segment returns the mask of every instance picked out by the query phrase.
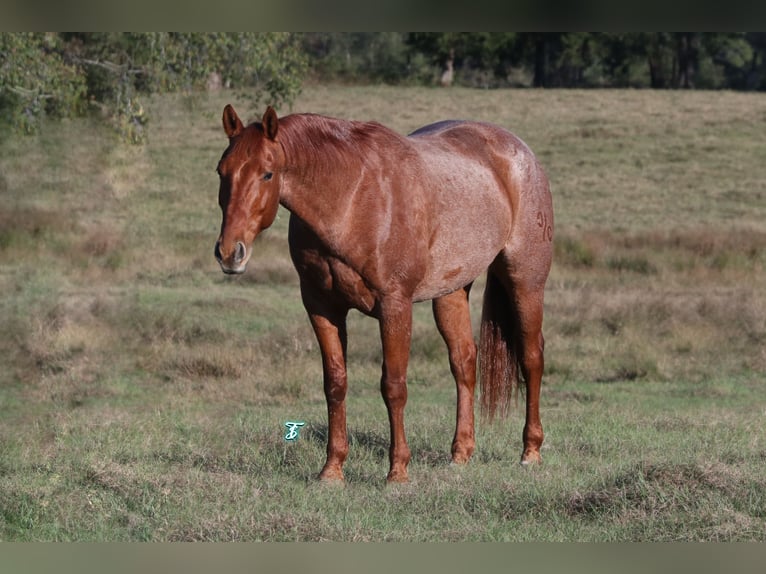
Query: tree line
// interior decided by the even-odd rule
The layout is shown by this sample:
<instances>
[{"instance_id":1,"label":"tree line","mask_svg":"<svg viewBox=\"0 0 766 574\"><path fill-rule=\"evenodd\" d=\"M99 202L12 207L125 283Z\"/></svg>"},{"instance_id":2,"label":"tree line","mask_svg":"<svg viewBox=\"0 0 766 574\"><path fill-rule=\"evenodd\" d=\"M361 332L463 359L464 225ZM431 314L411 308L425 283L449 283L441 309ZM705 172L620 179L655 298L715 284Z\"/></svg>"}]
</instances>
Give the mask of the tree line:
<instances>
[{"instance_id":1,"label":"tree line","mask_svg":"<svg viewBox=\"0 0 766 574\"><path fill-rule=\"evenodd\" d=\"M301 43L319 78L333 77L357 81L362 79L395 83L435 83L450 63L454 71L453 82L467 86L484 87L617 88L766 90L766 33L699 33L695 32L599 33L572 32L560 33L431 32L426 33L311 33L302 35Z\"/></svg>"},{"instance_id":2,"label":"tree line","mask_svg":"<svg viewBox=\"0 0 766 574\"><path fill-rule=\"evenodd\" d=\"M97 112L108 118L126 141L141 142L146 136L147 118L140 99L147 94L225 86L244 90L255 103L269 102L276 105L293 102L305 81L423 85L458 85L482 88L521 87L556 88L626 88L766 90L766 32L723 33L672 32L618 33L375 32L361 33L320 32L314 33L0 33L0 121L21 132L35 132L45 118L57 118Z\"/></svg>"}]
</instances>

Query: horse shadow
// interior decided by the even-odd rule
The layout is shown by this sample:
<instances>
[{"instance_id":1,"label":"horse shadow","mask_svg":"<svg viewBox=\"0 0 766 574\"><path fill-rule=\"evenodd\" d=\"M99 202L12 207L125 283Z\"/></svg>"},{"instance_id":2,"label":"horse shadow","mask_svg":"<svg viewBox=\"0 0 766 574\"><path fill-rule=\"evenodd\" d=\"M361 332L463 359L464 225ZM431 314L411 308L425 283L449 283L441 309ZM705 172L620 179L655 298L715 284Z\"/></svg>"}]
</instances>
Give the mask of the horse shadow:
<instances>
[{"instance_id":1,"label":"horse shadow","mask_svg":"<svg viewBox=\"0 0 766 574\"><path fill-rule=\"evenodd\" d=\"M388 438L371 431L361 431L348 429L347 433L350 449L360 449L368 452L371 457L377 461L382 460L387 460L388 454ZM313 425L307 429L306 438L322 446L327 444L329 428L325 423L320 425Z\"/></svg>"},{"instance_id":2,"label":"horse shadow","mask_svg":"<svg viewBox=\"0 0 766 574\"><path fill-rule=\"evenodd\" d=\"M365 456L377 463L388 463L389 443L389 436L372 431L364 430L348 429L349 451L356 452L356 456ZM437 450L431 447L415 443L410 445L412 453L411 463L437 468L447 466L451 461L451 456L448 449ZM323 447L327 445L328 425L321 424L308 427L305 432L307 439Z\"/></svg>"}]
</instances>

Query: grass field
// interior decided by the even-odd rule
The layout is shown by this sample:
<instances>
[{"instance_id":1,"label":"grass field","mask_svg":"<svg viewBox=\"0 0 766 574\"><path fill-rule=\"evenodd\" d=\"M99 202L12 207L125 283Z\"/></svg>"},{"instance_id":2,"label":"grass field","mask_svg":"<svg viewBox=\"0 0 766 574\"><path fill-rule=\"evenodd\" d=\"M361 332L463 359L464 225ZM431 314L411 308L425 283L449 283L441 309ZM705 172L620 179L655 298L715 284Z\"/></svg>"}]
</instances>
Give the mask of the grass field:
<instances>
[{"instance_id":1,"label":"grass field","mask_svg":"<svg viewBox=\"0 0 766 574\"><path fill-rule=\"evenodd\" d=\"M555 260L546 295L546 364L541 411L546 433L542 465L526 469L517 464L521 448L522 406L507 421L479 426L475 457L463 468L448 465L456 398L445 351L426 304L416 306L406 424L413 457L408 485L386 486L388 428L378 384L381 355L376 323L357 314L350 316L348 422L351 446L344 488L326 488L313 480L324 460L326 421L319 354L302 306L287 250L287 212L259 239L247 275L224 277L212 255L220 223L215 166L226 144L219 117L231 94L164 97L150 101L150 141L144 148L123 145L107 130L89 119L48 126L38 138L5 137L0 147L0 541L133 540L464 541L766 540L766 137L766 96L725 92L497 90L309 86L292 110L379 121L404 133L431 121L456 117L491 121L509 127L538 153L552 180L556 218ZM306 421L297 443L283 441L285 420ZM253 119L262 113L239 101L240 114ZM477 326L482 289L476 287L472 304Z\"/></svg>"}]
</instances>

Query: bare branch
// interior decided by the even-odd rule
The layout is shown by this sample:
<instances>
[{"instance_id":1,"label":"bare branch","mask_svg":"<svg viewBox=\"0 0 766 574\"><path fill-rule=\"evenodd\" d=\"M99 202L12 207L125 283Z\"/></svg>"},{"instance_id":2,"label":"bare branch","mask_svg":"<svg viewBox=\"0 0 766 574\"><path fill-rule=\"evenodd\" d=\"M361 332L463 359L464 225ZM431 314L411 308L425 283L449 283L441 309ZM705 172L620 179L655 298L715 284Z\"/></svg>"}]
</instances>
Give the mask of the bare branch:
<instances>
[{"instance_id":1,"label":"bare branch","mask_svg":"<svg viewBox=\"0 0 766 574\"><path fill-rule=\"evenodd\" d=\"M44 99L53 99L55 96L51 94L47 94L39 93L34 90L27 89L20 86L6 86L5 88L10 91L18 95L25 97L36 97Z\"/></svg>"},{"instance_id":2,"label":"bare branch","mask_svg":"<svg viewBox=\"0 0 766 574\"><path fill-rule=\"evenodd\" d=\"M100 67L116 74L119 73L125 73L135 75L143 74L144 70L140 68L131 68L126 64L122 65L107 61L102 61L83 58L77 58L76 61L82 64Z\"/></svg>"}]
</instances>

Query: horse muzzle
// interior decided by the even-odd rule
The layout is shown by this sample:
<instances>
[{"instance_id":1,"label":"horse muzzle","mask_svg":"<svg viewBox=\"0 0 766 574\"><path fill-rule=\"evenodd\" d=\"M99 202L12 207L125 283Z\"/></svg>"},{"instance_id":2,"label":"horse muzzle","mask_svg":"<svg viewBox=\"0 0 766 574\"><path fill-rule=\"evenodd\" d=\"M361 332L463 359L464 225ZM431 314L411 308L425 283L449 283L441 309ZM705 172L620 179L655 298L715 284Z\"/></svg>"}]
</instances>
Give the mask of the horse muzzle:
<instances>
[{"instance_id":1,"label":"horse muzzle","mask_svg":"<svg viewBox=\"0 0 766 574\"><path fill-rule=\"evenodd\" d=\"M236 242L232 251L226 254L222 252L220 238L215 244L214 254L223 272L229 274L239 274L244 273L249 258L245 244L240 241Z\"/></svg>"}]
</instances>

